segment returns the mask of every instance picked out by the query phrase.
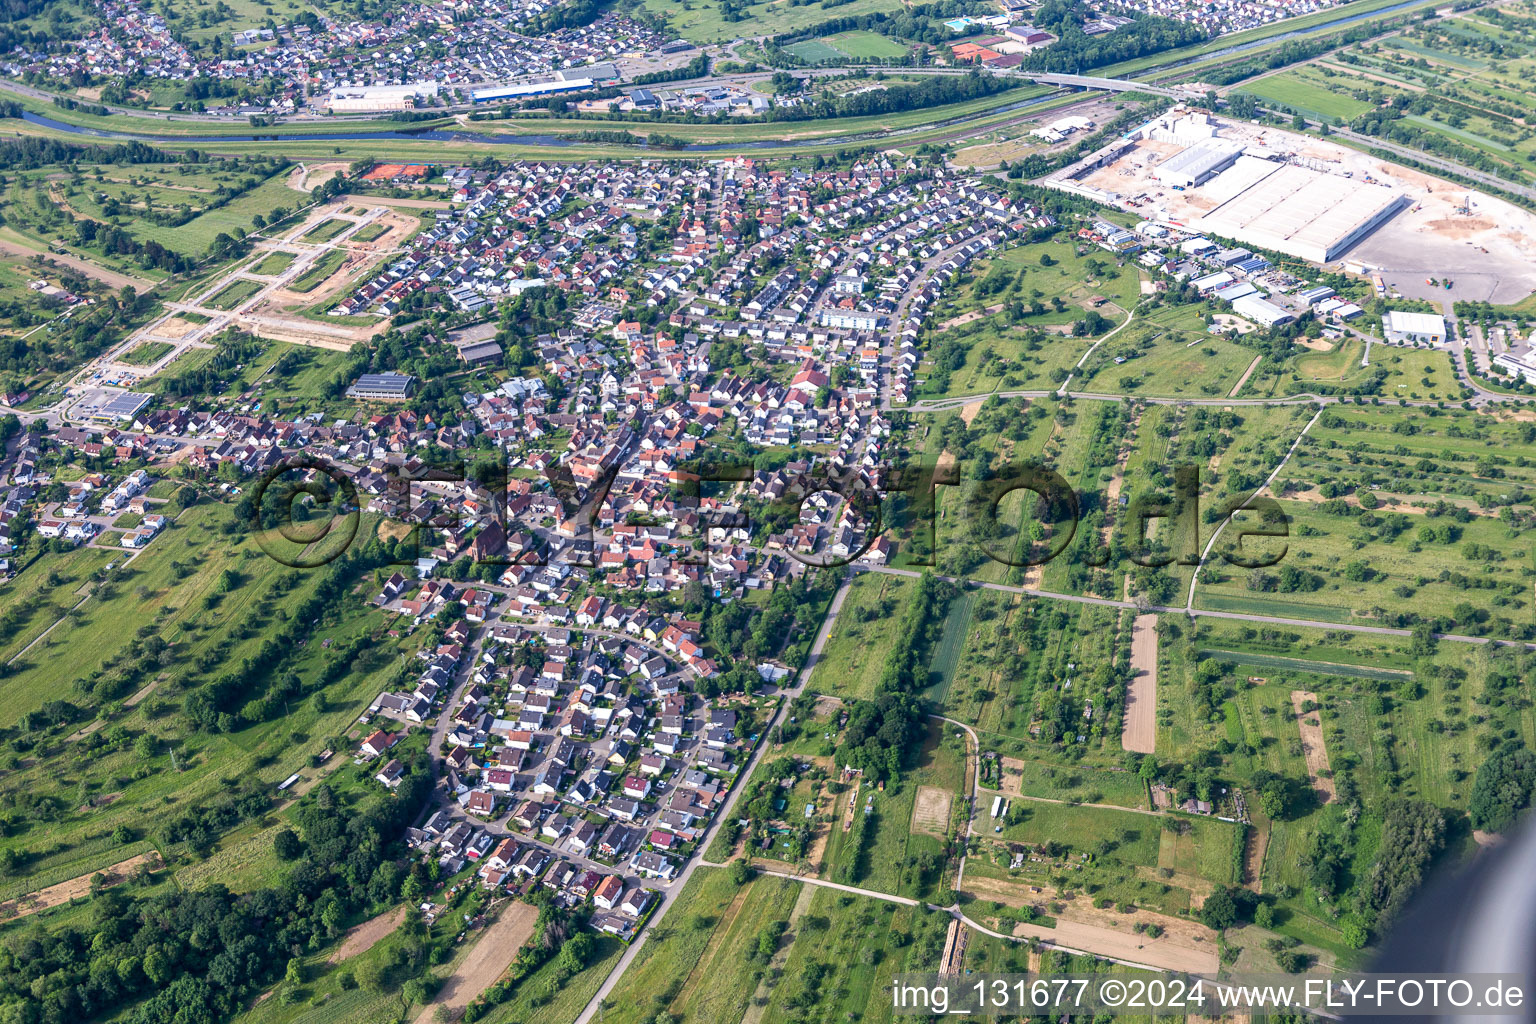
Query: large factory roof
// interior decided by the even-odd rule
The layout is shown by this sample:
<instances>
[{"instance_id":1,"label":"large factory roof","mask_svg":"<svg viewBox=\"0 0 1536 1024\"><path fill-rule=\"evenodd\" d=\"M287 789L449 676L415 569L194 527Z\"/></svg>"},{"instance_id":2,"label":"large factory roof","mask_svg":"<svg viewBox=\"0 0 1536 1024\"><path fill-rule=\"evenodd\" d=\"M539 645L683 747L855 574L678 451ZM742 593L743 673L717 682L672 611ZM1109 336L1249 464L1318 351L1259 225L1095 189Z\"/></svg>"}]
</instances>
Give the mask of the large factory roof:
<instances>
[{"instance_id":1,"label":"large factory roof","mask_svg":"<svg viewBox=\"0 0 1536 1024\"><path fill-rule=\"evenodd\" d=\"M1245 147L1242 143L1232 139L1210 138L1188 147L1159 164L1155 173L1160 180L1183 178L1197 183L1214 171L1232 162Z\"/></svg>"},{"instance_id":2,"label":"large factory roof","mask_svg":"<svg viewBox=\"0 0 1536 1024\"><path fill-rule=\"evenodd\" d=\"M1401 194L1386 187L1288 164L1266 175L1200 219L1197 230L1238 238L1250 245L1276 250L1320 262L1332 259L1340 247L1363 236L1371 225L1384 221L1401 206Z\"/></svg>"}]
</instances>

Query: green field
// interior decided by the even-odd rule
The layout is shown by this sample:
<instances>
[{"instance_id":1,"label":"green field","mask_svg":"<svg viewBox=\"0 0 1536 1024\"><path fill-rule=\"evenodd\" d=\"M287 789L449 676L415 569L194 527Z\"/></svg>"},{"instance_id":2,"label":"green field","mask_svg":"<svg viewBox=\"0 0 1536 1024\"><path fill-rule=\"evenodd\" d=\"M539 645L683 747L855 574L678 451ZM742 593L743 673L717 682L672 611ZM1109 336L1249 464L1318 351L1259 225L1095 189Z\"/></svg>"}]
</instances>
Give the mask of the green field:
<instances>
[{"instance_id":1,"label":"green field","mask_svg":"<svg viewBox=\"0 0 1536 1024\"><path fill-rule=\"evenodd\" d=\"M964 743L954 728L930 719L928 734L914 769L904 774L899 786L888 783L884 792L861 791L859 812L872 794L874 802L866 839L861 850L850 839L855 833L843 831L840 823L833 823L824 857L828 878L863 888L911 897L936 897L943 881L943 841L937 836L913 829L913 811L918 788L925 786L947 791L959 802L965 774Z\"/></svg>"},{"instance_id":2,"label":"green field","mask_svg":"<svg viewBox=\"0 0 1536 1024\"><path fill-rule=\"evenodd\" d=\"M210 308L226 311L234 309L252 297L264 287L263 283L241 277L204 302Z\"/></svg>"},{"instance_id":3,"label":"green field","mask_svg":"<svg viewBox=\"0 0 1536 1024\"><path fill-rule=\"evenodd\" d=\"M253 539L229 539L222 533L231 513L228 507L206 503L184 513L129 566L110 553L81 550L62 556L48 555L10 586L53 588L53 604L67 608L80 601L78 586L66 577L109 560L117 565L53 631L14 660L0 690L5 699L2 724L29 723L37 743L28 762L15 764L0 784L0 799L74 808L95 800L96 809L64 816L51 814L10 832L0 843L22 855L21 866L7 880L13 895L78 875L129 856L110 836L117 825L127 825L134 836L146 836L175 816L226 791L228 777L268 786L307 766L307 758L348 727L393 670L397 641L381 640L352 672L315 687L325 699L294 701L287 715L226 734L193 729L179 711L183 699L207 679L259 651L263 628L313 594L322 574L298 574L261 553ZM377 614L350 603L323 614L305 647L289 656L290 667L303 678L318 681L334 643L381 630ZM40 634L58 613L24 617L6 642L14 651ZM168 655L161 659L144 650L149 637L164 641ZM72 713L57 710L61 698L81 710Z\"/></svg>"},{"instance_id":4,"label":"green field","mask_svg":"<svg viewBox=\"0 0 1536 1024\"><path fill-rule=\"evenodd\" d=\"M1290 109L1334 122L1347 121L1372 108L1371 104L1334 91L1319 82L1315 72L1305 69L1268 76L1243 86L1240 91L1284 106Z\"/></svg>"},{"instance_id":5,"label":"green field","mask_svg":"<svg viewBox=\"0 0 1536 1024\"><path fill-rule=\"evenodd\" d=\"M895 640L901 610L905 607L912 583L899 577L880 574L860 574L852 583L822 656L808 684L811 689L846 699L868 698L872 696Z\"/></svg>"},{"instance_id":6,"label":"green field","mask_svg":"<svg viewBox=\"0 0 1536 1024\"><path fill-rule=\"evenodd\" d=\"M1163 396L1218 397L1228 395L1259 352L1252 348L1207 332L1199 308L1169 307L1140 316L1090 357L1074 387L1084 391Z\"/></svg>"},{"instance_id":7,"label":"green field","mask_svg":"<svg viewBox=\"0 0 1536 1024\"><path fill-rule=\"evenodd\" d=\"M360 229L350 236L349 241L364 243L373 241L384 235L389 229L388 225L380 221L376 221L371 223L363 225Z\"/></svg>"},{"instance_id":8,"label":"green field","mask_svg":"<svg viewBox=\"0 0 1536 1024\"><path fill-rule=\"evenodd\" d=\"M162 358L175 347L169 343L154 341L145 341L135 346L121 357L119 361L133 365L148 366Z\"/></svg>"},{"instance_id":9,"label":"green field","mask_svg":"<svg viewBox=\"0 0 1536 1024\"><path fill-rule=\"evenodd\" d=\"M644 0L644 8L648 13L666 18L672 33L699 44L773 35L805 27L808 19L823 20L815 14L807 14L804 8L792 4L787 0L774 0L753 4L743 9L744 19L736 22L725 21L716 7L694 5L678 0ZM837 6L830 16L851 17L874 12L891 12L900 9L899 0L852 0Z\"/></svg>"},{"instance_id":10,"label":"green field","mask_svg":"<svg viewBox=\"0 0 1536 1024\"><path fill-rule=\"evenodd\" d=\"M203 255L218 234L252 230L255 216L270 217L276 208L291 210L308 202L307 194L288 188L285 170L264 179L243 170L223 169L212 163L207 168L179 165L131 165L132 180L113 181L124 169L107 166L96 170L103 180L88 177L79 185L64 183L54 198L91 219L114 220L107 210L109 201L123 210L122 227L141 242L157 242L173 250L194 255ZM168 214L190 209L195 215L184 224L157 223L136 214L151 210Z\"/></svg>"},{"instance_id":11,"label":"green field","mask_svg":"<svg viewBox=\"0 0 1536 1024\"><path fill-rule=\"evenodd\" d=\"M336 218L332 218L320 222L302 235L302 240L309 243L320 243L331 240L352 226L352 221Z\"/></svg>"},{"instance_id":12,"label":"green field","mask_svg":"<svg viewBox=\"0 0 1536 1024\"><path fill-rule=\"evenodd\" d=\"M954 676L960 654L971 620L972 610L978 598L978 592L974 590L965 590L951 602L937 643L932 653L928 675L929 682L923 696L942 707Z\"/></svg>"},{"instance_id":13,"label":"green field","mask_svg":"<svg viewBox=\"0 0 1536 1024\"><path fill-rule=\"evenodd\" d=\"M342 249L334 249L326 252L288 285L289 290L300 293L306 293L316 288L336 271L346 259L347 253Z\"/></svg>"},{"instance_id":14,"label":"green field","mask_svg":"<svg viewBox=\"0 0 1536 1024\"><path fill-rule=\"evenodd\" d=\"M869 31L848 31L825 37L825 41L852 58L892 58L904 56L908 50L907 46L884 35Z\"/></svg>"},{"instance_id":15,"label":"green field","mask_svg":"<svg viewBox=\"0 0 1536 1024\"><path fill-rule=\"evenodd\" d=\"M663 1011L685 1020L740 1020L755 987L753 951L760 931L773 922L786 920L800 893L800 885L790 880L761 876L740 890L730 881L729 871L702 867L694 872L678 901L678 907L648 939L614 991L604 1017L613 1024L644 1024Z\"/></svg>"},{"instance_id":16,"label":"green field","mask_svg":"<svg viewBox=\"0 0 1536 1024\"><path fill-rule=\"evenodd\" d=\"M1094 898L1174 914L1188 910L1192 895L1208 892L1213 886L1236 884L1238 826L1210 818L1177 814L1143 814L1097 807L1077 807L1013 797L1000 836L991 830L992 818L985 817L983 852L967 860L966 880L977 879L975 891L988 899L995 891L989 880L1056 886L1058 890L1091 892ZM1018 868L1009 868L1007 843L1056 844L1054 856L1042 851Z\"/></svg>"},{"instance_id":17,"label":"green field","mask_svg":"<svg viewBox=\"0 0 1536 1024\"><path fill-rule=\"evenodd\" d=\"M834 63L845 59L846 54L834 46L819 40L809 40L796 43L784 47L787 52L810 64L827 63Z\"/></svg>"},{"instance_id":18,"label":"green field","mask_svg":"<svg viewBox=\"0 0 1536 1024\"><path fill-rule=\"evenodd\" d=\"M953 397L985 394L996 390L1047 389L1059 385L1094 342L1095 336L1072 336L1071 325L1092 311L1108 322L1106 329L1120 325L1140 297L1140 274L1133 268L1119 266L1113 255L1078 243L1055 241L1016 246L969 268L934 306L922 348L927 359L918 369L925 381L919 397Z\"/></svg>"},{"instance_id":19,"label":"green field","mask_svg":"<svg viewBox=\"0 0 1536 1024\"><path fill-rule=\"evenodd\" d=\"M1203 649L1199 652L1201 657L1208 657L1238 665L1273 670L1356 677L1370 679L1396 681L1412 678L1413 672L1403 669L1382 669L1368 666L1311 661L1274 655L1213 649Z\"/></svg>"},{"instance_id":20,"label":"green field","mask_svg":"<svg viewBox=\"0 0 1536 1024\"><path fill-rule=\"evenodd\" d=\"M1103 803L1134 809L1147 809L1146 784L1131 773L1123 770L1106 770L1079 764L1061 764L1031 758L1017 759L1003 767L1004 774L1011 779L1016 779L1022 795L1057 800L1090 803Z\"/></svg>"},{"instance_id":21,"label":"green field","mask_svg":"<svg viewBox=\"0 0 1536 1024\"><path fill-rule=\"evenodd\" d=\"M266 276L274 276L279 274L290 266L296 258L295 254L284 251L274 251L269 253L259 262L248 269L249 273Z\"/></svg>"}]
</instances>

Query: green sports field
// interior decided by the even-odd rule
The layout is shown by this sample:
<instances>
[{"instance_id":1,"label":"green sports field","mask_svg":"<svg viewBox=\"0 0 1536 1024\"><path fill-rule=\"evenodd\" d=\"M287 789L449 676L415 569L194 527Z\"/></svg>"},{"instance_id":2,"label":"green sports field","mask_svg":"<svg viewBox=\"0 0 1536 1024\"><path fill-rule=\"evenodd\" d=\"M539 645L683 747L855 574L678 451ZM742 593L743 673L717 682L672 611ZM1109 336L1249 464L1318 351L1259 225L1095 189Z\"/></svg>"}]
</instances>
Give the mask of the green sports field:
<instances>
[{"instance_id":1,"label":"green sports field","mask_svg":"<svg viewBox=\"0 0 1536 1024\"><path fill-rule=\"evenodd\" d=\"M795 43L785 47L786 51L809 63L832 63L842 60L846 55L836 48L820 40L810 40L802 42Z\"/></svg>"},{"instance_id":2,"label":"green sports field","mask_svg":"<svg viewBox=\"0 0 1536 1024\"><path fill-rule=\"evenodd\" d=\"M872 59L901 57L908 51L906 46L878 33L865 30L856 30L792 44L784 49L808 63L834 63L848 59Z\"/></svg>"}]
</instances>

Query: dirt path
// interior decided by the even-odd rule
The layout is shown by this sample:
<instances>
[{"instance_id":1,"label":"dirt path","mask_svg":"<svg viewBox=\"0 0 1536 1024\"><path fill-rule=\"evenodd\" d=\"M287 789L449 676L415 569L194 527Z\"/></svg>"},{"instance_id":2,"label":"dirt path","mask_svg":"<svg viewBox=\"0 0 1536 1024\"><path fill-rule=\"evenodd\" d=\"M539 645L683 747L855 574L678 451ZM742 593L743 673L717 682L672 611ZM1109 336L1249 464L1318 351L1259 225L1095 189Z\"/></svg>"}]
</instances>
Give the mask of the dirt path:
<instances>
[{"instance_id":1,"label":"dirt path","mask_svg":"<svg viewBox=\"0 0 1536 1024\"><path fill-rule=\"evenodd\" d=\"M1256 370L1262 360L1262 355L1255 357L1243 375L1234 386L1229 393L1229 397L1236 397L1247 382L1250 377Z\"/></svg>"},{"instance_id":2,"label":"dirt path","mask_svg":"<svg viewBox=\"0 0 1536 1024\"><path fill-rule=\"evenodd\" d=\"M433 1024L439 1007L447 1007L450 1013L462 1009L499 979L515 958L520 948L532 937L538 914L537 908L520 901L513 901L506 906L496 920L484 930L462 963L446 981L431 1004L427 1005L416 1019L416 1024Z\"/></svg>"},{"instance_id":3,"label":"dirt path","mask_svg":"<svg viewBox=\"0 0 1536 1024\"><path fill-rule=\"evenodd\" d=\"M1311 783L1324 804L1334 801L1336 793L1326 749L1318 710L1303 713L1303 703L1307 701L1317 702L1317 694L1308 691L1296 690L1291 692L1292 705L1296 715L1306 764Z\"/></svg>"},{"instance_id":4,"label":"dirt path","mask_svg":"<svg viewBox=\"0 0 1536 1024\"><path fill-rule=\"evenodd\" d=\"M87 873L21 897L16 900L0 903L0 919L11 919L28 915L88 895L91 890L91 879L98 873L104 876L108 887L122 883L140 863L147 863L153 868L160 864L158 853L151 851L118 863L104 869Z\"/></svg>"},{"instance_id":5,"label":"dirt path","mask_svg":"<svg viewBox=\"0 0 1536 1024\"><path fill-rule=\"evenodd\" d=\"M407 907L402 906L392 911L388 911L377 916L354 927L347 932L342 942L326 961L331 964L336 964L353 956L366 952L376 944L397 929L404 919Z\"/></svg>"},{"instance_id":6,"label":"dirt path","mask_svg":"<svg viewBox=\"0 0 1536 1024\"><path fill-rule=\"evenodd\" d=\"M1244 860L1244 872L1243 885L1255 893L1262 893L1262 870L1269 837L1269 829L1267 825L1262 829L1250 825L1246 834L1246 844Z\"/></svg>"},{"instance_id":7,"label":"dirt path","mask_svg":"<svg viewBox=\"0 0 1536 1024\"><path fill-rule=\"evenodd\" d=\"M54 253L22 245L9 240L0 239L0 255L23 257L39 256L58 265L67 267L116 289L132 285L140 294L155 288L155 283L114 271L71 255Z\"/></svg>"},{"instance_id":8,"label":"dirt path","mask_svg":"<svg viewBox=\"0 0 1536 1024\"><path fill-rule=\"evenodd\" d=\"M311 192L321 183L332 178L338 170L344 174L349 170L349 164L345 162L302 163L290 171L287 181L288 187L296 191Z\"/></svg>"},{"instance_id":9,"label":"dirt path","mask_svg":"<svg viewBox=\"0 0 1536 1024\"><path fill-rule=\"evenodd\" d=\"M938 329L942 330L964 325L998 312L1004 308L1003 304L994 304L979 310L973 310L948 319L938 324Z\"/></svg>"},{"instance_id":10,"label":"dirt path","mask_svg":"<svg viewBox=\"0 0 1536 1024\"><path fill-rule=\"evenodd\" d=\"M1070 948L1090 950L1097 956L1106 956L1178 971L1206 974L1215 974L1219 968L1219 956L1215 942L1200 946L1189 944L1182 937L1176 938L1170 933L1156 939L1104 926L1062 920L1053 930L1025 924L1017 925L1015 935L1035 935L1044 940Z\"/></svg>"},{"instance_id":11,"label":"dirt path","mask_svg":"<svg viewBox=\"0 0 1536 1024\"><path fill-rule=\"evenodd\" d=\"M1013 927L1015 937L1033 937L1071 949L1091 950L1094 954L1168 969L1213 974L1218 968L1218 950L1212 934L1197 923L1165 915L1139 911L1133 915L1102 916L1102 921L1071 920L1058 916L1056 928L1020 923ZM973 877L966 882L966 891L1015 906L1046 901L1053 898L1045 893L1030 893L1026 885ZM1165 932L1156 939L1129 931L1132 923L1151 919L1163 927ZM1083 911L1098 917L1098 912ZM1068 913L1080 913L1073 907Z\"/></svg>"},{"instance_id":12,"label":"dirt path","mask_svg":"<svg viewBox=\"0 0 1536 1024\"><path fill-rule=\"evenodd\" d=\"M1128 688L1122 734L1122 746L1125 750L1148 754L1155 753L1157 665L1158 646L1156 629L1157 617L1153 613L1136 616L1133 626L1131 653L1132 680Z\"/></svg>"}]
</instances>

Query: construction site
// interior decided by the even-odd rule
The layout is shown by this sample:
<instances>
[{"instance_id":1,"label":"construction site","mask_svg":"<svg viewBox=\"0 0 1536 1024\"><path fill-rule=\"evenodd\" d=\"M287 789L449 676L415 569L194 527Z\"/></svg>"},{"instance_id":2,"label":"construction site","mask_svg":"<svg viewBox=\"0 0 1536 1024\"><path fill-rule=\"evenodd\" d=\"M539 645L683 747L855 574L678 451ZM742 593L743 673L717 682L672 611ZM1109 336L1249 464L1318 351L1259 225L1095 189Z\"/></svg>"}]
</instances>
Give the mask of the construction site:
<instances>
[{"instance_id":1,"label":"construction site","mask_svg":"<svg viewBox=\"0 0 1536 1024\"><path fill-rule=\"evenodd\" d=\"M1536 217L1509 203L1322 139L1179 107L1131 131L1081 161L1046 178L1042 183L1087 196L1185 234L1204 234L1358 273L1379 273L1395 293L1410 297L1514 303L1536 290Z\"/></svg>"}]
</instances>

